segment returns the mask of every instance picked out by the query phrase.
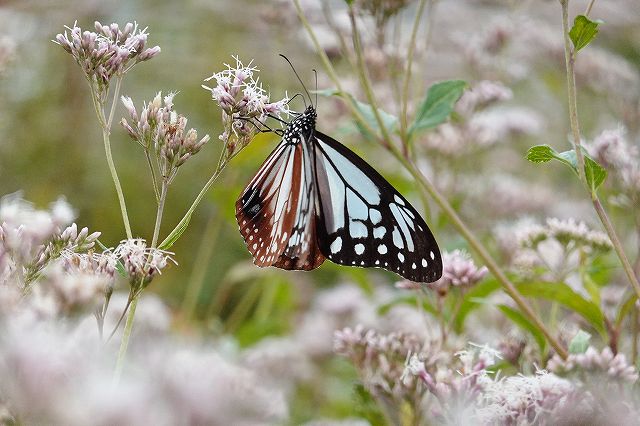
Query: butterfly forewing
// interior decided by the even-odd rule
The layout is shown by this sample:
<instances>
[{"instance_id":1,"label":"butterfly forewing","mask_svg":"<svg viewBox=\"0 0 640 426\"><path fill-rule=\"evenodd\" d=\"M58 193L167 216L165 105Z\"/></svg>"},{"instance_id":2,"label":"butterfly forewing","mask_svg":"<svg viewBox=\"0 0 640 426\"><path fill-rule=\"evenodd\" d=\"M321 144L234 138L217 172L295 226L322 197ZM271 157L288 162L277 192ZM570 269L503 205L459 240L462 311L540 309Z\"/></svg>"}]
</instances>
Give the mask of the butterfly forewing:
<instances>
[{"instance_id":1,"label":"butterfly forewing","mask_svg":"<svg viewBox=\"0 0 640 426\"><path fill-rule=\"evenodd\" d=\"M261 266L274 266L286 269L312 269L320 265L325 259L316 243L314 208L314 187L310 158L305 144L295 143L285 138L267 159L247 186L236 203L236 216L241 233L256 265Z\"/></svg>"},{"instance_id":2,"label":"butterfly forewing","mask_svg":"<svg viewBox=\"0 0 640 426\"><path fill-rule=\"evenodd\" d=\"M413 281L430 282L437 280L442 275L442 261L436 241L422 218L406 199L371 166L343 145L328 136L316 131L314 135L315 173L317 191L316 204L318 243L323 254L333 262L349 266L376 267L387 269Z\"/></svg>"}]
</instances>

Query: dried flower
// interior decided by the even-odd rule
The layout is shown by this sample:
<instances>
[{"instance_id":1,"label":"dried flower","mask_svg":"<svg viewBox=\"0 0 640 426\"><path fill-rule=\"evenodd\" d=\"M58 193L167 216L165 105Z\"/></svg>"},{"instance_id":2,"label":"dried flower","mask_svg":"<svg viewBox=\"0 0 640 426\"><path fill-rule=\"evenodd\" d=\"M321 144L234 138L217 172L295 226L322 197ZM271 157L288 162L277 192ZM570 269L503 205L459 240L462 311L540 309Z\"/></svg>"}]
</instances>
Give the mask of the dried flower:
<instances>
[{"instance_id":1,"label":"dried flower","mask_svg":"<svg viewBox=\"0 0 640 426\"><path fill-rule=\"evenodd\" d=\"M95 32L83 31L75 22L72 28L66 27L68 31L58 34L54 41L70 53L82 69L91 85L95 84L99 94L104 96L108 90L111 79L115 76L122 76L135 65L140 62L148 60L160 53L160 48L156 46L151 48L146 47L148 34L145 29L140 30L136 23L127 23L122 29L115 23L107 26L95 21Z\"/></svg>"},{"instance_id":2,"label":"dried flower","mask_svg":"<svg viewBox=\"0 0 640 426\"><path fill-rule=\"evenodd\" d=\"M123 240L113 253L115 257L121 260L128 275L132 288L136 290L146 287L150 281L166 267L169 261L176 263L171 256L173 253L151 247L147 247L146 240L139 238L135 239Z\"/></svg>"},{"instance_id":3,"label":"dried flower","mask_svg":"<svg viewBox=\"0 0 640 426\"><path fill-rule=\"evenodd\" d=\"M470 257L466 252L459 250L455 250L452 252L444 252L442 257L443 261L443 275L438 281L428 284L430 288L437 290L439 294L443 296L447 294L450 287L462 287L466 288L471 287L483 279L488 272L488 270L485 266L478 268Z\"/></svg>"},{"instance_id":4,"label":"dried flower","mask_svg":"<svg viewBox=\"0 0 640 426\"><path fill-rule=\"evenodd\" d=\"M288 97L275 102L270 102L270 97L263 88L258 78L254 76L260 71L252 65L252 61L246 66L235 56L236 63L234 67L225 63L226 70L216 73L209 77L205 81L215 80L217 85L213 88L205 85L201 87L211 92L212 99L217 102L223 112L224 133L219 137L226 145L229 157L233 156L248 144L252 138L264 125L265 120L271 115L279 117L283 114L289 114Z\"/></svg>"}]
</instances>

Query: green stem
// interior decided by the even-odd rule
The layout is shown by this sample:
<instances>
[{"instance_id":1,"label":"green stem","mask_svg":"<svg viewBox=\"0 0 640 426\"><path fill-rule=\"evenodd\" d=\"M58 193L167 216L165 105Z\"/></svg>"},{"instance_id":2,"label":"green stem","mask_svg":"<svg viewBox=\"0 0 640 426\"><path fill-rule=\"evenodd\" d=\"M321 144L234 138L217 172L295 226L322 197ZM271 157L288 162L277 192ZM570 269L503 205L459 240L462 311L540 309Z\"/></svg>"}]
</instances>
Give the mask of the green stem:
<instances>
[{"instance_id":1,"label":"green stem","mask_svg":"<svg viewBox=\"0 0 640 426\"><path fill-rule=\"evenodd\" d=\"M435 201L443 212L449 218L456 229L465 239L482 260L492 274L501 284L505 292L512 298L519 308L535 325L545 336L550 344L563 359L567 357L568 354L562 345L551 333L540 319L530 307L514 285L508 278L496 262L483 245L461 219L453 208L448 202L424 175L420 172L418 168L407 159L403 157L396 151L391 151L396 157Z\"/></svg>"},{"instance_id":2,"label":"green stem","mask_svg":"<svg viewBox=\"0 0 640 426\"><path fill-rule=\"evenodd\" d=\"M416 43L415 43L422 16L427 0L420 0L413 25L409 45L407 57L407 65L402 88L401 103L401 112L400 116L401 126L400 132L404 140L406 133L408 127L407 116L409 97L409 86L414 55L415 47ZM429 25L429 33L430 31L431 25Z\"/></svg>"},{"instance_id":3,"label":"green stem","mask_svg":"<svg viewBox=\"0 0 640 426\"><path fill-rule=\"evenodd\" d=\"M390 141L379 140L403 165L414 177L418 182L431 196L451 220L456 228L469 243L473 250L475 250L485 263L487 267L501 284L508 295L513 299L523 312L538 328L545 336L550 344L563 359L567 357L568 353L556 338L550 332L526 303L524 299L480 242L466 226L449 203L437 190L427 178L405 157L400 153ZM294 1L299 17L310 37L331 79L341 93L342 91L340 81L330 61L320 46L318 41L299 4L299 0ZM364 118L350 97L345 97L347 104L357 121L372 134L376 133ZM385 125L380 125L384 136L386 132ZM375 105L371 107L375 110Z\"/></svg>"},{"instance_id":4,"label":"green stem","mask_svg":"<svg viewBox=\"0 0 640 426\"><path fill-rule=\"evenodd\" d=\"M104 111L104 102L99 99L96 88L91 84L92 100L97 117L102 129L104 146L107 162L117 194L123 221L127 238L132 239L132 234L122 187L120 182L112 156L110 140L110 128L115 108L115 99L117 99L121 84L121 78L117 78L114 90L114 102L111 109L109 121L106 119Z\"/></svg>"},{"instance_id":5,"label":"green stem","mask_svg":"<svg viewBox=\"0 0 640 426\"><path fill-rule=\"evenodd\" d=\"M129 339L132 331L134 318L138 300L138 298L134 296L129 306L129 312L127 318L119 351L115 370L114 375L114 382L115 384L119 383L121 376L128 347Z\"/></svg>"},{"instance_id":6,"label":"green stem","mask_svg":"<svg viewBox=\"0 0 640 426\"><path fill-rule=\"evenodd\" d=\"M182 305L181 311L183 316L186 320L190 320L194 318L198 299L203 286L210 259L216 246L217 237L220 232L223 222L216 213L211 213L201 240L200 248L197 252L197 255Z\"/></svg>"},{"instance_id":7,"label":"green stem","mask_svg":"<svg viewBox=\"0 0 640 426\"><path fill-rule=\"evenodd\" d=\"M587 187L587 182L584 167L584 158L581 147L581 137L577 109L577 102L574 65L576 52L571 49L570 42L569 29L568 6L569 0L560 0L562 8L562 20L564 36L565 54L567 77L569 112L570 123L573 137L573 142L578 164L579 177L584 186ZM620 260L626 275L632 287L640 299L640 284L629 261L613 226L594 188L588 188L594 208L608 235L613 245L615 251Z\"/></svg>"},{"instance_id":8,"label":"green stem","mask_svg":"<svg viewBox=\"0 0 640 426\"><path fill-rule=\"evenodd\" d=\"M357 64L357 69L360 81L368 101L374 114L375 119L379 127L383 145L385 146L390 145L392 141L390 136L379 112L375 98L367 73L362 52L363 50L360 41L360 39L354 12L352 7L350 5L349 12L349 16L351 24L354 49L356 54Z\"/></svg>"},{"instance_id":9,"label":"green stem","mask_svg":"<svg viewBox=\"0 0 640 426\"><path fill-rule=\"evenodd\" d=\"M131 297L130 305L128 310L127 317L118 355L114 379L116 383L119 381L126 356L128 345L130 339L134 321L136 308L141 291L136 291ZM156 247L162 220L163 213L168 189L168 183L166 179L163 179L158 207L152 240L151 247L154 248Z\"/></svg>"}]
</instances>

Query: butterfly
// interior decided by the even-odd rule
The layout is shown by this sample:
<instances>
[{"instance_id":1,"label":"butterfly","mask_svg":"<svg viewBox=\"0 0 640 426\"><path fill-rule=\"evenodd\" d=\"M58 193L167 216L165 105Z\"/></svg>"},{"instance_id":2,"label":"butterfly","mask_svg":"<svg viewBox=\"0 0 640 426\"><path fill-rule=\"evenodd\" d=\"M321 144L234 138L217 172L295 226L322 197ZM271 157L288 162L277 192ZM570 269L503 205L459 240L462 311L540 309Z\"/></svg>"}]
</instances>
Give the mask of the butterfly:
<instances>
[{"instance_id":1,"label":"butterfly","mask_svg":"<svg viewBox=\"0 0 640 426\"><path fill-rule=\"evenodd\" d=\"M339 142L315 129L317 113L311 104L285 127L281 140L242 192L236 203L236 217L240 231L256 265L261 267L272 266L288 270L313 270L327 259L340 265L383 268L415 282L434 282L442 276L442 263L440 251L433 235L420 215L403 196L368 163Z\"/></svg>"}]
</instances>

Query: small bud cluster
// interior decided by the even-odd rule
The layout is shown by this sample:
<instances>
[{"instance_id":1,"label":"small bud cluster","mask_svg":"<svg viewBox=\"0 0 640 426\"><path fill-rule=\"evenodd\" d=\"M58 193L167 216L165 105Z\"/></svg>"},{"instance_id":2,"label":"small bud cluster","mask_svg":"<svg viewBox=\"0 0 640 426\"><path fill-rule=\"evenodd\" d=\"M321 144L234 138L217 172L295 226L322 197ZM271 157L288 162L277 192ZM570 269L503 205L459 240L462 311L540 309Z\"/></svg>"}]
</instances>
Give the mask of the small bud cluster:
<instances>
[{"instance_id":1,"label":"small bud cluster","mask_svg":"<svg viewBox=\"0 0 640 426\"><path fill-rule=\"evenodd\" d=\"M636 382L639 376L636 368L628 363L624 354L620 353L614 355L612 351L609 347L605 347L602 351L598 352L594 347L590 346L584 353L576 354L570 354L565 361L556 355L549 361L548 368L552 371L559 374L567 374L574 371L582 371L594 374L600 373L612 382L628 383L632 384Z\"/></svg>"},{"instance_id":2,"label":"small bud cluster","mask_svg":"<svg viewBox=\"0 0 640 426\"><path fill-rule=\"evenodd\" d=\"M614 172L618 178L621 189L633 200L637 203L640 198L640 149L628 141L625 129L620 127L614 130L605 130L588 145L589 152L602 164L608 169Z\"/></svg>"},{"instance_id":3,"label":"small bud cluster","mask_svg":"<svg viewBox=\"0 0 640 426\"><path fill-rule=\"evenodd\" d=\"M387 393L391 396L403 395L411 391L410 384L402 380L403 376L405 360L412 354L419 352L422 345L418 338L411 334L400 332L393 332L389 334L382 334L372 329L366 330L363 326L359 325L354 328L345 328L334 333L334 352L349 358L358 369L365 382L365 387L374 393L381 392Z\"/></svg>"},{"instance_id":4,"label":"small bud cluster","mask_svg":"<svg viewBox=\"0 0 640 426\"><path fill-rule=\"evenodd\" d=\"M137 290L146 287L150 281L166 267L169 261L176 262L170 257L173 253L162 250L156 248L148 247L145 240L139 238L135 239L123 240L113 253L116 258L122 261L130 281L130 285Z\"/></svg>"},{"instance_id":5,"label":"small bud cluster","mask_svg":"<svg viewBox=\"0 0 640 426\"><path fill-rule=\"evenodd\" d=\"M123 75L137 63L148 60L160 53L160 47L156 46L150 48L146 47L148 34L145 29L140 30L136 23L127 23L122 29L115 23L108 25L104 25L96 21L94 25L96 31L84 31L75 23L72 28L66 27L68 31L58 34L54 41L70 53L83 70L90 83L96 83L102 93L106 92L112 77Z\"/></svg>"},{"instance_id":6,"label":"small bud cluster","mask_svg":"<svg viewBox=\"0 0 640 426\"><path fill-rule=\"evenodd\" d=\"M167 177L170 181L175 175L177 169L193 156L199 152L209 139L209 134L199 139L197 131L192 128L187 131L187 118L182 115L177 114L173 107L173 99L176 94L170 93L163 98L160 92L148 103L144 104L139 115L131 98L122 96L122 102L129 114L131 122L124 118L120 121L131 137L146 150L153 150L156 154L161 175Z\"/></svg>"},{"instance_id":7,"label":"small bud cluster","mask_svg":"<svg viewBox=\"0 0 640 426\"><path fill-rule=\"evenodd\" d=\"M554 218L548 218L545 225L530 224L518 231L516 237L521 247L526 248L536 248L539 243L548 239L553 239L557 241L565 247L576 246L584 248L589 248L596 251L608 251L613 247L607 234L600 231L591 230L584 222L579 222L572 218L565 220Z\"/></svg>"},{"instance_id":8,"label":"small bud cluster","mask_svg":"<svg viewBox=\"0 0 640 426\"><path fill-rule=\"evenodd\" d=\"M51 204L50 211L34 209L32 205L22 199L18 193L1 198L0 207L0 282L6 282L10 280L25 286L35 280L46 266L53 260L60 257L63 251L78 253L85 252L93 248L100 234L99 232L90 233L88 228L82 228L79 232L76 223L67 226L74 216L71 208L62 198Z\"/></svg>"},{"instance_id":9,"label":"small bud cluster","mask_svg":"<svg viewBox=\"0 0 640 426\"><path fill-rule=\"evenodd\" d=\"M63 269L69 274L83 275L100 279L104 282L104 290L106 294L111 294L113 290L117 260L112 252L106 251L102 253L74 253L70 251L65 251L62 253L63 265Z\"/></svg>"},{"instance_id":10,"label":"small bud cluster","mask_svg":"<svg viewBox=\"0 0 640 426\"><path fill-rule=\"evenodd\" d=\"M223 122L225 130L219 137L226 145L229 156L233 156L248 144L259 129L258 126L262 126L269 115L278 117L282 114L289 114L288 106L289 98L287 97L275 102L270 102L270 98L257 77L253 77L260 71L249 63L246 67L237 56L233 58L237 61L234 67L225 63L227 70L215 73L204 81L216 80L216 87L210 87L205 85L201 87L211 92L212 99L217 102L223 112Z\"/></svg>"},{"instance_id":11,"label":"small bud cluster","mask_svg":"<svg viewBox=\"0 0 640 426\"><path fill-rule=\"evenodd\" d=\"M473 286L483 279L488 272L487 266L478 267L466 252L459 250L455 250L451 252L444 252L442 257L443 265L443 273L440 279L427 285L437 291L439 295L445 296L451 287L468 288Z\"/></svg>"}]
</instances>

